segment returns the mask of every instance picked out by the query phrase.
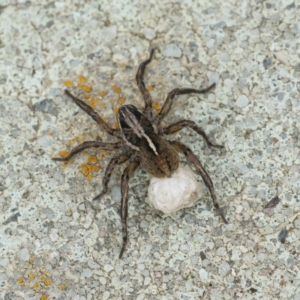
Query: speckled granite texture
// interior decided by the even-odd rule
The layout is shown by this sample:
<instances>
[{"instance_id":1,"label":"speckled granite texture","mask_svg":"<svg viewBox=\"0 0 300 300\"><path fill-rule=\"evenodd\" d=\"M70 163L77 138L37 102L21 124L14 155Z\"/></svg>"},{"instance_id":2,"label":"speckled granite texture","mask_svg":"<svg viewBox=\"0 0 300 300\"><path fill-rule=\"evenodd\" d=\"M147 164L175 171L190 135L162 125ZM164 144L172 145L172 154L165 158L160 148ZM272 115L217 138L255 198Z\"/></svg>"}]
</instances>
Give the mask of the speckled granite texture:
<instances>
[{"instance_id":1,"label":"speckled granite texture","mask_svg":"<svg viewBox=\"0 0 300 300\"><path fill-rule=\"evenodd\" d=\"M300 4L296 1L201 1L32 1L1 0L0 5L0 290L0 299L119 299L283 299L300 300L300 215L299 134L300 96ZM189 145L201 160L211 175L219 201L230 224L225 226L215 212L207 188L197 205L170 215L162 215L147 203L148 175L140 169L131 180L129 204L129 243L123 259L118 259L121 244L120 197L119 181L123 166L112 176L109 193L100 201L97 211L91 205L91 198L101 191L101 179L111 154L91 149L66 165L51 161L52 157L69 150L81 141L90 139L113 140L99 130L95 123L62 93L66 87L92 105L113 126L116 113L122 103L131 103L142 108L143 102L134 80L138 64L147 58L151 47L156 47L155 58L146 71L145 81L155 100L155 108L159 110L168 92L176 87L205 87L217 81L216 89L204 96L178 96L165 124L184 118L192 119L204 128L213 140L225 145L226 151L209 149L203 140L190 130L184 130L171 136ZM263 208L275 195L280 198L275 207Z\"/></svg>"}]
</instances>

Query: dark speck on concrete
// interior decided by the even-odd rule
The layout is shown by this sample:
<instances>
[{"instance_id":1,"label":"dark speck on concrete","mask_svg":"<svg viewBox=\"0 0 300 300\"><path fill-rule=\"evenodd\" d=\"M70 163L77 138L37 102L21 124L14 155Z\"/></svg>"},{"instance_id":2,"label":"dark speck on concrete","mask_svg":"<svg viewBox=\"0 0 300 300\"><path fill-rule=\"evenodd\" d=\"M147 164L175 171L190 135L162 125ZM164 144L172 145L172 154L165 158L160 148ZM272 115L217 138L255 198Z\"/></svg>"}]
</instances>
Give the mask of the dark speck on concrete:
<instances>
[{"instance_id":1,"label":"dark speck on concrete","mask_svg":"<svg viewBox=\"0 0 300 300\"><path fill-rule=\"evenodd\" d=\"M5 221L4 220L3 225L6 225L12 222L15 222L19 219L17 218L21 216L20 213L17 213L15 214L10 217Z\"/></svg>"},{"instance_id":2,"label":"dark speck on concrete","mask_svg":"<svg viewBox=\"0 0 300 300\"><path fill-rule=\"evenodd\" d=\"M288 234L288 230L285 228L283 228L280 232L278 236L278 238L281 243L285 243L286 238Z\"/></svg>"},{"instance_id":3,"label":"dark speck on concrete","mask_svg":"<svg viewBox=\"0 0 300 300\"><path fill-rule=\"evenodd\" d=\"M53 115L57 115L58 113L58 111L53 100L51 99L45 99L41 101L35 104L34 103L34 108L36 111L40 111L44 113L52 114Z\"/></svg>"},{"instance_id":4,"label":"dark speck on concrete","mask_svg":"<svg viewBox=\"0 0 300 300\"><path fill-rule=\"evenodd\" d=\"M267 69L269 69L267 68L271 65L271 61L272 62L270 58L265 58L263 61L264 68Z\"/></svg>"}]
</instances>

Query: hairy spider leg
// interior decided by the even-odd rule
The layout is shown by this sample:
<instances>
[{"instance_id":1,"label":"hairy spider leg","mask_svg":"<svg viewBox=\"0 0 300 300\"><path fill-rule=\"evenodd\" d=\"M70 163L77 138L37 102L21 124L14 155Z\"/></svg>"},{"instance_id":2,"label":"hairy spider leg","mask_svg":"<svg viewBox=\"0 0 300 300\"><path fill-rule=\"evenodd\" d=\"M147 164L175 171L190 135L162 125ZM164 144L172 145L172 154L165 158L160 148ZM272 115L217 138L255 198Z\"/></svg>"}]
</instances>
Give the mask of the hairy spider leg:
<instances>
[{"instance_id":1,"label":"hairy spider leg","mask_svg":"<svg viewBox=\"0 0 300 300\"><path fill-rule=\"evenodd\" d=\"M148 65L151 61L154 53L154 49L152 49L150 53L150 57L145 61L140 64L138 70L136 74L136 82L140 91L145 102L145 106L144 113L149 116L152 117L153 108L152 107L152 98L150 93L145 86L143 79L146 65Z\"/></svg>"},{"instance_id":2,"label":"hairy spider leg","mask_svg":"<svg viewBox=\"0 0 300 300\"><path fill-rule=\"evenodd\" d=\"M86 141L73 148L67 157L56 158L52 158L52 160L57 161L67 161L76 154L79 153L84 150L90 148L101 148L101 150L115 150L119 148L122 143L123 142L111 143L106 143L98 141Z\"/></svg>"},{"instance_id":3,"label":"hairy spider leg","mask_svg":"<svg viewBox=\"0 0 300 300\"><path fill-rule=\"evenodd\" d=\"M101 193L95 197L94 196L93 201L99 199L104 195L105 195L108 189L108 183L111 177L112 172L113 172L116 167L117 166L127 161L131 156L130 154L126 153L121 153L121 154L116 156L112 158L107 166L102 182L103 189Z\"/></svg>"},{"instance_id":4,"label":"hairy spider leg","mask_svg":"<svg viewBox=\"0 0 300 300\"><path fill-rule=\"evenodd\" d=\"M215 144L212 142L211 142L209 138L203 129L199 126L193 121L187 120L181 120L162 129L164 134L172 134L186 127L193 129L194 131L203 137L208 145L208 146L213 147L220 148L224 148L224 146L222 145Z\"/></svg>"},{"instance_id":5,"label":"hairy spider leg","mask_svg":"<svg viewBox=\"0 0 300 300\"><path fill-rule=\"evenodd\" d=\"M121 210L122 230L122 237L123 241L121 250L118 258L122 258L127 242L128 238L127 229L127 225L128 205L128 193L129 187L128 183L130 177L137 168L141 162L137 161L132 161L126 168L123 173L121 179L121 193L122 197L121 202Z\"/></svg>"},{"instance_id":6,"label":"hairy spider leg","mask_svg":"<svg viewBox=\"0 0 300 300\"><path fill-rule=\"evenodd\" d=\"M169 143L178 151L184 154L188 160L192 163L200 174L205 184L208 188L210 192L213 202L215 208L220 215L226 225L228 223L217 201L213 185L213 183L209 175L198 159L188 147L181 143L176 141L173 141Z\"/></svg>"},{"instance_id":7,"label":"hairy spider leg","mask_svg":"<svg viewBox=\"0 0 300 300\"><path fill-rule=\"evenodd\" d=\"M117 132L119 132L106 124L103 120L98 114L98 113L93 110L92 107L91 107L83 101L79 99L73 95L67 90L65 90L65 93L70 97L71 97L74 102L83 110L90 116L94 119L101 129L105 131L109 134L114 136L118 136Z\"/></svg>"},{"instance_id":8,"label":"hairy spider leg","mask_svg":"<svg viewBox=\"0 0 300 300\"><path fill-rule=\"evenodd\" d=\"M168 113L170 110L172 106L173 100L175 96L180 95L193 93L202 94L207 92L214 88L216 84L214 82L212 85L207 88L201 90L189 88L176 88L169 92L164 104L161 110L156 118L156 123L159 124L162 120Z\"/></svg>"}]
</instances>

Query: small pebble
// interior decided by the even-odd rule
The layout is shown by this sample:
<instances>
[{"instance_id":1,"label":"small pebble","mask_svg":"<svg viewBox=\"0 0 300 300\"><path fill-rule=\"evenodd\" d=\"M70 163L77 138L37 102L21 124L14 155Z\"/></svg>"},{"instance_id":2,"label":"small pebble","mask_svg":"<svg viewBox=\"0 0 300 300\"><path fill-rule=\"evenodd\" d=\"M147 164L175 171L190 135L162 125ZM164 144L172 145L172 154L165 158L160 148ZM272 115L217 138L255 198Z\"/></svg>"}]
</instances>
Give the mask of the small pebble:
<instances>
[{"instance_id":1,"label":"small pebble","mask_svg":"<svg viewBox=\"0 0 300 300\"><path fill-rule=\"evenodd\" d=\"M30 253L28 249L26 248L21 249L18 253L18 256L21 260L26 261L28 261L30 257Z\"/></svg>"},{"instance_id":2,"label":"small pebble","mask_svg":"<svg viewBox=\"0 0 300 300\"><path fill-rule=\"evenodd\" d=\"M181 49L175 44L168 44L165 48L164 47L163 54L168 57L181 57L182 53Z\"/></svg>"},{"instance_id":3,"label":"small pebble","mask_svg":"<svg viewBox=\"0 0 300 300\"><path fill-rule=\"evenodd\" d=\"M238 107L244 107L248 105L249 101L248 97L244 95L240 95L237 99L236 104Z\"/></svg>"}]
</instances>

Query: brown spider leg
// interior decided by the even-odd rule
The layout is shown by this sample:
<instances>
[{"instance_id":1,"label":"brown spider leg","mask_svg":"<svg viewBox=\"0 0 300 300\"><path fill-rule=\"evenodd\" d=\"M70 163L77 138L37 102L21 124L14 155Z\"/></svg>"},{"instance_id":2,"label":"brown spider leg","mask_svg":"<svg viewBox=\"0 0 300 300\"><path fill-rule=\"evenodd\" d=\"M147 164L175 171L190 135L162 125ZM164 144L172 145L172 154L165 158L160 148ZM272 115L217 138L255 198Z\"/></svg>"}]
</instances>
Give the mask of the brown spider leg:
<instances>
[{"instance_id":1,"label":"brown spider leg","mask_svg":"<svg viewBox=\"0 0 300 300\"><path fill-rule=\"evenodd\" d=\"M92 117L95 122L96 120L96 122L102 130L106 131L108 134L116 136L116 130L107 125L103 120L98 114L98 113L93 110L90 106L83 101L79 99L73 95L67 90L65 90L65 93L70 97L71 97L74 102L83 110L90 116Z\"/></svg>"},{"instance_id":2,"label":"brown spider leg","mask_svg":"<svg viewBox=\"0 0 300 300\"><path fill-rule=\"evenodd\" d=\"M119 155L112 158L109 163L105 171L105 173L102 181L103 189L101 193L95 197L94 196L93 201L100 198L104 195L105 195L108 189L108 183L111 177L111 175L117 165L119 165L127 161L131 156L131 155L127 153L123 153Z\"/></svg>"},{"instance_id":3,"label":"brown spider leg","mask_svg":"<svg viewBox=\"0 0 300 300\"><path fill-rule=\"evenodd\" d=\"M67 161L76 154L86 149L91 148L101 148L101 150L115 150L119 148L122 143L121 142L113 143L106 143L98 141L88 141L84 142L72 149L68 156L67 157L57 158L52 158L52 160L57 161Z\"/></svg>"},{"instance_id":4,"label":"brown spider leg","mask_svg":"<svg viewBox=\"0 0 300 300\"><path fill-rule=\"evenodd\" d=\"M154 53L154 49L152 49L150 53L150 58L140 64L136 75L136 81L139 89L142 95L145 102L145 108L144 110L146 114L151 116L152 110L152 98L150 93L145 86L143 79L145 69L146 65L150 63L152 59Z\"/></svg>"},{"instance_id":5,"label":"brown spider leg","mask_svg":"<svg viewBox=\"0 0 300 300\"><path fill-rule=\"evenodd\" d=\"M224 148L224 146L215 144L209 140L209 138L206 134L204 130L194 122L189 120L181 120L181 121L174 123L167 127L165 127L162 129L164 134L172 134L186 127L188 127L192 129L204 138L209 147L213 147L220 148Z\"/></svg>"},{"instance_id":6,"label":"brown spider leg","mask_svg":"<svg viewBox=\"0 0 300 300\"><path fill-rule=\"evenodd\" d=\"M207 88L200 90L189 88L181 88L183 89L178 88L174 89L170 92L169 92L164 104L160 112L156 118L156 123L159 124L162 120L168 113L172 106L173 100L175 96L180 95L194 93L200 94L205 93L209 91L213 88L214 88L216 84L215 83L213 84Z\"/></svg>"},{"instance_id":7,"label":"brown spider leg","mask_svg":"<svg viewBox=\"0 0 300 300\"><path fill-rule=\"evenodd\" d=\"M203 167L198 159L188 147L181 143L176 141L173 141L169 143L178 151L184 154L189 161L195 166L197 170L200 174L205 184L208 188L210 192L213 202L215 208L220 215L226 225L228 223L217 201L217 200L214 189L212 180L211 179L204 167Z\"/></svg>"},{"instance_id":8,"label":"brown spider leg","mask_svg":"<svg viewBox=\"0 0 300 300\"><path fill-rule=\"evenodd\" d=\"M141 163L138 161L132 161L129 165L124 171L122 175L121 182L121 192L122 196L121 205L121 210L122 230L122 238L123 242L121 250L118 258L122 258L127 242L128 238L127 231L127 225L128 205L128 192L129 188L128 184L129 180L130 177L139 165Z\"/></svg>"}]
</instances>

